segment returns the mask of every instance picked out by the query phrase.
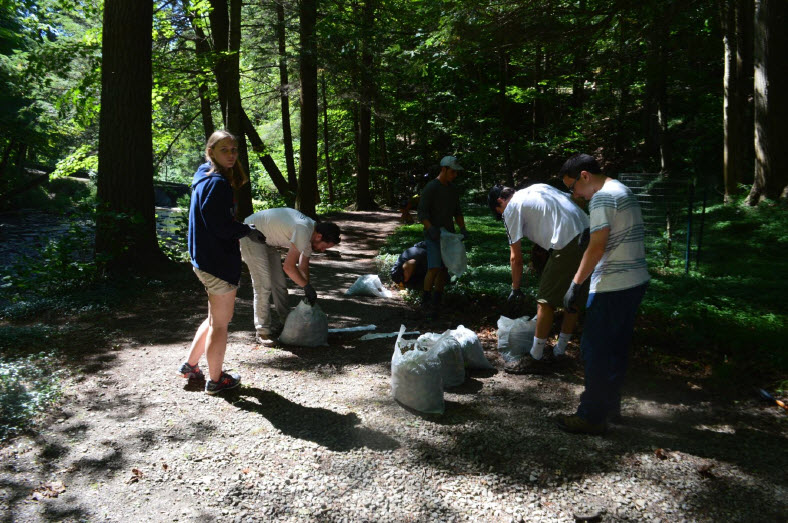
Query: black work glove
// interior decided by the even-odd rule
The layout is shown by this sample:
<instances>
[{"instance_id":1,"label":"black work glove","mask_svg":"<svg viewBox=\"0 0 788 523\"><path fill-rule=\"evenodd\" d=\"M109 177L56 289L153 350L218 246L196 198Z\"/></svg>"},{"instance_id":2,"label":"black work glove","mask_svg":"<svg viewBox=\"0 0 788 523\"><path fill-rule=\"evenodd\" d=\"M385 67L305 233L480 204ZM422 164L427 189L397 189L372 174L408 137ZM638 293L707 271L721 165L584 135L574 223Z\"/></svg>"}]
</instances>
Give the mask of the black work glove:
<instances>
[{"instance_id":1,"label":"black work glove","mask_svg":"<svg viewBox=\"0 0 788 523\"><path fill-rule=\"evenodd\" d=\"M586 248L589 243L590 239L590 229L586 228L579 236L578 242L578 246L583 250Z\"/></svg>"},{"instance_id":2,"label":"black work glove","mask_svg":"<svg viewBox=\"0 0 788 523\"><path fill-rule=\"evenodd\" d=\"M303 288L305 294L305 298L311 307L314 305L317 299L317 294L311 284L307 283Z\"/></svg>"},{"instance_id":3,"label":"black work glove","mask_svg":"<svg viewBox=\"0 0 788 523\"><path fill-rule=\"evenodd\" d=\"M254 225L250 224L249 225L250 230L246 237L255 242L262 244L266 244L266 238L264 234L256 229Z\"/></svg>"},{"instance_id":4,"label":"black work glove","mask_svg":"<svg viewBox=\"0 0 788 523\"><path fill-rule=\"evenodd\" d=\"M521 303L524 299L524 295L520 289L513 289L508 297L507 302L510 304L517 304Z\"/></svg>"},{"instance_id":5,"label":"black work glove","mask_svg":"<svg viewBox=\"0 0 788 523\"><path fill-rule=\"evenodd\" d=\"M439 241L440 235L440 230L437 226L431 225L427 230L427 234L430 239L434 241Z\"/></svg>"},{"instance_id":6,"label":"black work glove","mask_svg":"<svg viewBox=\"0 0 788 523\"><path fill-rule=\"evenodd\" d=\"M463 228L460 232L463 238L463 240L467 240L469 237L469 232L467 229Z\"/></svg>"},{"instance_id":7,"label":"black work glove","mask_svg":"<svg viewBox=\"0 0 788 523\"><path fill-rule=\"evenodd\" d=\"M573 281L566 293L563 300L563 305L566 312L573 313L577 312L576 302L580 294L581 286Z\"/></svg>"}]
</instances>

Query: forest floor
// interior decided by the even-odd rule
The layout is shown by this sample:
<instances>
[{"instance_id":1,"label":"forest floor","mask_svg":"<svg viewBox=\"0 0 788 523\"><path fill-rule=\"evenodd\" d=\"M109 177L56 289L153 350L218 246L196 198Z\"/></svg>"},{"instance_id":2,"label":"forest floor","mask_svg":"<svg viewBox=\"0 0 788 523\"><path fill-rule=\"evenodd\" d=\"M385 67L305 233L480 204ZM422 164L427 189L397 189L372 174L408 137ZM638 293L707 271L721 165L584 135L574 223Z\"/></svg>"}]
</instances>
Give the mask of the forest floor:
<instances>
[{"instance_id":1,"label":"forest floor","mask_svg":"<svg viewBox=\"0 0 788 523\"><path fill-rule=\"evenodd\" d=\"M402 323L410 330L439 332L463 324L477 332L495 371L471 371L464 385L446 392L446 414L424 416L405 409L390 397L390 364L395 338L360 341L361 333L330 336L328 348L258 347L253 339L251 283L244 272L224 366L242 374L243 387L214 397L176 373L207 310L202 288L189 269L150 285L150 291L111 310L69 317L57 313L41 318L62 334L57 341L68 355L65 396L32 432L15 438L0 448L0 509L3 521L567 521L582 517L605 521L785 521L788 514L787 413L738 390L707 386L705 372L677 373L633 360L625 391L624 420L602 437L568 435L555 428L555 416L573 412L582 389L583 373L576 341L570 346L571 365L541 377L504 374L490 311L476 309L448 312L429 325L396 293L391 299L347 297L343 294L359 275L377 272L374 259L378 249L397 224L395 212L344 213L334 218L343 228L343 241L333 254L316 255L309 269L331 328L375 324L378 333L395 332ZM293 305L301 291L290 291Z\"/></svg>"}]
</instances>

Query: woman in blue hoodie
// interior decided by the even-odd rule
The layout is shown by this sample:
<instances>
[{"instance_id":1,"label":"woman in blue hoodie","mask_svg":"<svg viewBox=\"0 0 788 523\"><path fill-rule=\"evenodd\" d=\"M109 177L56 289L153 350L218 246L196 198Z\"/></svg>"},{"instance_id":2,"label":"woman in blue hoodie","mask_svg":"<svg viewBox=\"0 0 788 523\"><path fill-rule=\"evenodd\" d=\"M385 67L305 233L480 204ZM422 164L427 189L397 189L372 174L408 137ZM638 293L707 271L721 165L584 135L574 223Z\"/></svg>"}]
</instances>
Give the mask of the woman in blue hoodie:
<instances>
[{"instance_id":1,"label":"woman in blue hoodie","mask_svg":"<svg viewBox=\"0 0 788 523\"><path fill-rule=\"evenodd\" d=\"M208 316L199 327L192 343L188 359L181 366L180 373L188 379L205 379L198 365L204 352L206 356L210 379L206 382L205 393L212 394L237 387L240 383L240 374L223 372L223 367L229 324L234 312L234 304L241 273L241 259L239 239L245 237L265 244L265 237L252 226L236 221L233 191L248 182L248 178L238 162L237 138L225 131L216 131L208 139L205 150L206 163L199 167L193 178L189 220L188 245L194 272L203 284L208 295Z\"/></svg>"}]
</instances>

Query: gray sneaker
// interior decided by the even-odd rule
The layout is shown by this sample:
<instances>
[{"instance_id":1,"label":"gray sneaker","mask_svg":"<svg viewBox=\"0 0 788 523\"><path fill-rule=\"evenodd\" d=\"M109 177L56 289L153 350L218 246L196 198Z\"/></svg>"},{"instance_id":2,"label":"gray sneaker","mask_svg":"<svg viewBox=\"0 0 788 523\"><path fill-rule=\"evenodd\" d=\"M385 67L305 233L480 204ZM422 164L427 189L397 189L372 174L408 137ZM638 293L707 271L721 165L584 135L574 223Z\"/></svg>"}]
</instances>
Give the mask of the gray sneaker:
<instances>
[{"instance_id":1,"label":"gray sneaker","mask_svg":"<svg viewBox=\"0 0 788 523\"><path fill-rule=\"evenodd\" d=\"M204 380L205 378L204 373L199 368L198 364L190 365L186 360L179 369L179 373L185 378L192 380Z\"/></svg>"},{"instance_id":2,"label":"gray sneaker","mask_svg":"<svg viewBox=\"0 0 788 523\"><path fill-rule=\"evenodd\" d=\"M238 387L241 382L241 378L239 374L233 373L222 372L221 376L218 382L211 380L206 381L205 393L211 395L215 394Z\"/></svg>"}]
</instances>

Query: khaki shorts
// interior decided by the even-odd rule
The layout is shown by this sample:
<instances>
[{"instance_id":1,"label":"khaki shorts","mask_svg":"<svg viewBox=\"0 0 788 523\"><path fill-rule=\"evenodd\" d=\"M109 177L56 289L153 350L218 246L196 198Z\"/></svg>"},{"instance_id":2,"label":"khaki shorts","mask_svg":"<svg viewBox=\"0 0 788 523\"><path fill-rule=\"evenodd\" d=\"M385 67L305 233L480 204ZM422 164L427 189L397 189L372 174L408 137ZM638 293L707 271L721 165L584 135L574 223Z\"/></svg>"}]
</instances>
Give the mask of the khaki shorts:
<instances>
[{"instance_id":1,"label":"khaki shorts","mask_svg":"<svg viewBox=\"0 0 788 523\"><path fill-rule=\"evenodd\" d=\"M213 275L194 267L192 268L198 278L203 284L208 295L220 295L235 291L238 289L239 285L234 285Z\"/></svg>"},{"instance_id":2,"label":"khaki shorts","mask_svg":"<svg viewBox=\"0 0 788 523\"><path fill-rule=\"evenodd\" d=\"M568 243L563 249L551 251L540 280L537 295L537 302L547 304L555 308L563 306L563 299L582 260L584 252L578 245L578 236ZM585 304L590 278L588 278L583 286L580 297L576 300L578 304Z\"/></svg>"}]
</instances>

